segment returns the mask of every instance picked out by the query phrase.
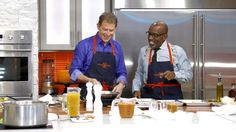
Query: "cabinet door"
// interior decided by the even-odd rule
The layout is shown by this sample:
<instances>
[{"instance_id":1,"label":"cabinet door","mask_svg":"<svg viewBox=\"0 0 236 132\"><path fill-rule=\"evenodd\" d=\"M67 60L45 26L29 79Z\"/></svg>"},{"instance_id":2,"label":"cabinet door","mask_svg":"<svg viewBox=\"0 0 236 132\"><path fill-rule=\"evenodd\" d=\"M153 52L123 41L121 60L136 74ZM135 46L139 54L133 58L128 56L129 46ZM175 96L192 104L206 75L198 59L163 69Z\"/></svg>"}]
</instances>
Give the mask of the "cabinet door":
<instances>
[{"instance_id":1,"label":"cabinet door","mask_svg":"<svg viewBox=\"0 0 236 132\"><path fill-rule=\"evenodd\" d=\"M125 10L119 10L115 11L119 20L118 27L116 34L116 39L122 44L125 56L126 65L128 74L129 85L130 89L124 89L130 91L125 93L131 93L132 80L134 76L137 66L138 59L137 57L139 53L141 47L148 44L147 39L146 32L151 24L151 23L161 20L165 21L168 24L169 28L168 41L173 44L178 45L184 48L188 56L192 63L194 62L194 53L195 53L194 49L195 41L194 30L195 13L194 11L182 10L171 11L165 10L147 10L143 9L137 10L127 9ZM195 89L194 84L195 83L191 82L181 86L185 98L195 98Z\"/></svg>"},{"instance_id":2,"label":"cabinet door","mask_svg":"<svg viewBox=\"0 0 236 132\"><path fill-rule=\"evenodd\" d=\"M41 24L40 31L40 49L43 50L73 50L75 46L76 42L78 42L79 38L78 29L78 24L76 27L76 19L81 15L78 15L79 8L77 9L76 7L78 3L76 3L76 0L40 0L40 26Z\"/></svg>"},{"instance_id":3,"label":"cabinet door","mask_svg":"<svg viewBox=\"0 0 236 132\"><path fill-rule=\"evenodd\" d=\"M216 90L217 76L220 72L222 76L222 81L224 85L224 95L228 95L228 92L232 82L235 82L236 74L236 64L235 60L236 52L235 53L236 45L235 46L236 38L235 36L236 32L236 10L218 10L214 11L203 11L199 13L200 27L200 42L202 46L200 52L201 50L200 56L201 62L203 65L202 70L202 75L201 77L203 81L202 84L203 96L207 99L211 99L215 98L216 94Z\"/></svg>"}]
</instances>

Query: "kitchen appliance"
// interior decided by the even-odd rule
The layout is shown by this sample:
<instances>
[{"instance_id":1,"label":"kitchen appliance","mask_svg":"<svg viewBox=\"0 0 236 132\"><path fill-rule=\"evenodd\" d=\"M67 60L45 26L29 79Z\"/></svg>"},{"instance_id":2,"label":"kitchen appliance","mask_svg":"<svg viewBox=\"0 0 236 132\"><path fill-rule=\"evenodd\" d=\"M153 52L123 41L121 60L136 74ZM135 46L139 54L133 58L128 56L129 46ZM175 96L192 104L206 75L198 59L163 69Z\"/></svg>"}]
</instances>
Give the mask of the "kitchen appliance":
<instances>
[{"instance_id":1,"label":"kitchen appliance","mask_svg":"<svg viewBox=\"0 0 236 132\"><path fill-rule=\"evenodd\" d=\"M25 100L21 101L8 101L3 103L3 125L9 127L37 127L46 126L48 122L48 104L47 102L35 101L28 101Z\"/></svg>"},{"instance_id":2,"label":"kitchen appliance","mask_svg":"<svg viewBox=\"0 0 236 132\"><path fill-rule=\"evenodd\" d=\"M43 80L43 84L42 93L49 94L51 94L56 93L56 89L54 89L54 84L50 75L47 75L45 79Z\"/></svg>"},{"instance_id":3,"label":"kitchen appliance","mask_svg":"<svg viewBox=\"0 0 236 132\"><path fill-rule=\"evenodd\" d=\"M54 74L54 61L51 59L45 59L47 60L43 60L43 67L42 65L43 70L42 68L43 74L43 82L42 89L42 93L49 94L53 93L55 91L54 88L54 80L53 82Z\"/></svg>"},{"instance_id":4,"label":"kitchen appliance","mask_svg":"<svg viewBox=\"0 0 236 132\"><path fill-rule=\"evenodd\" d=\"M112 3L113 7L113 11L116 15L119 21L115 39L121 43L123 47L128 77L128 85L126 89L124 89L123 96L132 96L131 89L132 82L137 66L139 52L141 47L148 44L147 37L145 33L153 22L160 20L164 21L169 25L168 41L173 44L179 45L184 48L191 63L193 70L193 79L191 82L182 85L182 89L184 98L191 99L216 99L215 86L216 78L210 75L221 73L223 79L224 89L224 95L227 95L231 82L235 82L236 64L235 58L236 54L235 50L236 48L235 41L236 43L236 1L232 0L227 0L223 1L217 0L185 0L179 1L153 0L113 0Z\"/></svg>"},{"instance_id":5,"label":"kitchen appliance","mask_svg":"<svg viewBox=\"0 0 236 132\"><path fill-rule=\"evenodd\" d=\"M31 97L32 93L32 85L33 87L32 80L33 76L32 75L32 31L28 30L8 30L6 31L1 31L0 34L0 96L4 96L25 97Z\"/></svg>"}]
</instances>

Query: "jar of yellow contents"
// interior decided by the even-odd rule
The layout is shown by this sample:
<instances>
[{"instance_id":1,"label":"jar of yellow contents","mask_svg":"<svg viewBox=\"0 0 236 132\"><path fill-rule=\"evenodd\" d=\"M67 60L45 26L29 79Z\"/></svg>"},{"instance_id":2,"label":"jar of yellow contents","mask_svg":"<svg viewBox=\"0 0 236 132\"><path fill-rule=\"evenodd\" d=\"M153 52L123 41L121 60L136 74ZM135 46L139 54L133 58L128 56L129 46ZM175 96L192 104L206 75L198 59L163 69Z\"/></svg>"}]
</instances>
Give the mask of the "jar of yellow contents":
<instances>
[{"instance_id":1,"label":"jar of yellow contents","mask_svg":"<svg viewBox=\"0 0 236 132\"><path fill-rule=\"evenodd\" d=\"M168 111L173 113L177 111L177 104L174 102L171 102L167 103L167 109Z\"/></svg>"},{"instance_id":2,"label":"jar of yellow contents","mask_svg":"<svg viewBox=\"0 0 236 132\"><path fill-rule=\"evenodd\" d=\"M67 101L68 115L71 117L75 117L79 116L80 112L80 88L74 87L69 87L67 90Z\"/></svg>"},{"instance_id":3,"label":"jar of yellow contents","mask_svg":"<svg viewBox=\"0 0 236 132\"><path fill-rule=\"evenodd\" d=\"M122 118L132 118L134 114L134 110L135 104L134 103L120 102L122 103L118 103L119 111L121 119Z\"/></svg>"}]
</instances>

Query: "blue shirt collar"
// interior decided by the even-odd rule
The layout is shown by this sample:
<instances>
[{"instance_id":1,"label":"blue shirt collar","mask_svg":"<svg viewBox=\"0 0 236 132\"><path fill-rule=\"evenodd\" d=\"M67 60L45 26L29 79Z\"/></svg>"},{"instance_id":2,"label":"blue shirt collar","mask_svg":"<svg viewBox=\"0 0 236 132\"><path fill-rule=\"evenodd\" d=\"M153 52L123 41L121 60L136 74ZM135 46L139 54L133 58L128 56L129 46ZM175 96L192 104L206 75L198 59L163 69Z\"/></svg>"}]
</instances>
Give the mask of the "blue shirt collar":
<instances>
[{"instance_id":1,"label":"blue shirt collar","mask_svg":"<svg viewBox=\"0 0 236 132\"><path fill-rule=\"evenodd\" d=\"M104 43L98 33L97 31L96 36L97 44L104 46ZM111 43L112 41L112 37L108 43L108 45L111 45L110 41Z\"/></svg>"}]
</instances>

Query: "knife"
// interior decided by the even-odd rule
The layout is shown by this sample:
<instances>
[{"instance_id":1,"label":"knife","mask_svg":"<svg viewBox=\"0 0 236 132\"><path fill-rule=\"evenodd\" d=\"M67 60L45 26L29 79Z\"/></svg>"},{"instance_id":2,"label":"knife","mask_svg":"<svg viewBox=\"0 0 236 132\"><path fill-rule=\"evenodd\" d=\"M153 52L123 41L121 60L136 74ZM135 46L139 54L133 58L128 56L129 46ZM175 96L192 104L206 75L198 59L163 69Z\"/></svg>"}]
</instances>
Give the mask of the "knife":
<instances>
[{"instance_id":1,"label":"knife","mask_svg":"<svg viewBox=\"0 0 236 132\"><path fill-rule=\"evenodd\" d=\"M187 103L184 102L179 100L174 100L177 102L183 103L182 104L183 107L187 106Z\"/></svg>"}]
</instances>

